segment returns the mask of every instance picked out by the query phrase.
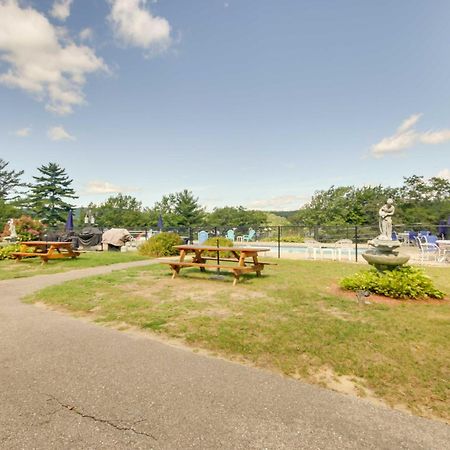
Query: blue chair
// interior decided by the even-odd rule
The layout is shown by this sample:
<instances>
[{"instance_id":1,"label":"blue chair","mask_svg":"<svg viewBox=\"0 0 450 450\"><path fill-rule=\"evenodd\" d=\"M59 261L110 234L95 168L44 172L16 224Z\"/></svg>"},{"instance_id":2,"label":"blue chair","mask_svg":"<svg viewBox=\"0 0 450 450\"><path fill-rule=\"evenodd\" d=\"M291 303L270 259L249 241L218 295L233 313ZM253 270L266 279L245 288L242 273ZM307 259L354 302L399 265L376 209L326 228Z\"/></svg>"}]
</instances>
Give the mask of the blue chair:
<instances>
[{"instance_id":1,"label":"blue chair","mask_svg":"<svg viewBox=\"0 0 450 450\"><path fill-rule=\"evenodd\" d=\"M427 237L427 241L428 243L437 244L438 237L435 235L428 235Z\"/></svg>"},{"instance_id":2,"label":"blue chair","mask_svg":"<svg viewBox=\"0 0 450 450\"><path fill-rule=\"evenodd\" d=\"M199 245L202 245L208 238L208 234L207 232L202 230L198 234L198 241Z\"/></svg>"},{"instance_id":3,"label":"blue chair","mask_svg":"<svg viewBox=\"0 0 450 450\"><path fill-rule=\"evenodd\" d=\"M420 236L428 236L432 233L428 230L421 230L419 233Z\"/></svg>"},{"instance_id":4,"label":"blue chair","mask_svg":"<svg viewBox=\"0 0 450 450\"><path fill-rule=\"evenodd\" d=\"M244 241L248 241L246 242L252 241L256 234L256 231L251 228L250 227L248 234L243 236L242 239Z\"/></svg>"},{"instance_id":5,"label":"blue chair","mask_svg":"<svg viewBox=\"0 0 450 450\"><path fill-rule=\"evenodd\" d=\"M229 229L226 234L226 238L231 241L234 242L235 240L235 235L234 230L230 229Z\"/></svg>"}]
</instances>

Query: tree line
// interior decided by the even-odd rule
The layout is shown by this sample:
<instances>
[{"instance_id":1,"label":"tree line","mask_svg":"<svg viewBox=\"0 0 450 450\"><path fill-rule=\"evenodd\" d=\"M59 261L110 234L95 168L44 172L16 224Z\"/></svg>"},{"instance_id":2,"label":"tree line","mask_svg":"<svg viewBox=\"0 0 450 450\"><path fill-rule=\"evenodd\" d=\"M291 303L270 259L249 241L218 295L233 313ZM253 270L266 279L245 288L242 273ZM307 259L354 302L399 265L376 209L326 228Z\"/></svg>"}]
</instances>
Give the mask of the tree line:
<instances>
[{"instance_id":1,"label":"tree line","mask_svg":"<svg viewBox=\"0 0 450 450\"><path fill-rule=\"evenodd\" d=\"M243 228L284 225L322 226L373 225L378 222L378 210L387 198L393 198L396 206L396 223L411 224L415 223L436 224L443 220L447 221L450 215L450 181L439 177L426 179L422 176L405 177L401 187L367 186L362 187L348 186L332 186L328 189L315 192L310 201L295 211L268 213L237 206L216 207L209 214L190 190L165 195L151 207L146 207L133 196L121 194L111 196L103 202L76 209L76 224L81 227L85 225L85 217L92 218L98 227L156 228L163 222L164 228L193 227L239 227ZM9 218L27 215L40 220L49 227L58 228L65 223L69 210L75 210L73 202L78 197L72 186L73 181L62 167L53 162L39 166L31 184L22 181L24 171L11 169L8 162L0 159L0 231Z\"/></svg>"}]
</instances>

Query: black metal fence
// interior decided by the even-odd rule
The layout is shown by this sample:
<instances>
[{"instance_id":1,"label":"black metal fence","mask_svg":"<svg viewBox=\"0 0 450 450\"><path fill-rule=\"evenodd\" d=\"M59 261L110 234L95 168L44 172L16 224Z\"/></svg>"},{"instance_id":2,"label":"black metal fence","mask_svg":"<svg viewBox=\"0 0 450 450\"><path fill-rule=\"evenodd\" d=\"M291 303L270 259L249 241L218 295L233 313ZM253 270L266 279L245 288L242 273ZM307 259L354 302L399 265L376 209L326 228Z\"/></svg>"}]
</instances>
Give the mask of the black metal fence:
<instances>
[{"instance_id":1,"label":"black metal fence","mask_svg":"<svg viewBox=\"0 0 450 450\"><path fill-rule=\"evenodd\" d=\"M234 239L239 244L256 245L268 247L272 249L271 255L279 258L290 253L307 253L310 248L316 247L323 249L341 248L352 249L352 258L357 262L361 254L367 247L367 242L381 234L378 225L354 226L349 225L343 226L304 226L300 225L292 226L252 227L204 227L169 229L163 231L174 231L184 238L186 242L193 243L198 240L198 233L205 230L209 237L225 237L232 229L234 235ZM416 245L416 236L434 236L438 239L450 239L450 225L422 224L394 225L392 238L400 241L405 245ZM250 228L256 231L251 239L244 238L249 235Z\"/></svg>"},{"instance_id":2,"label":"black metal fence","mask_svg":"<svg viewBox=\"0 0 450 450\"><path fill-rule=\"evenodd\" d=\"M326 249L343 248L352 250L351 259L357 262L361 254L367 247L367 242L380 234L378 224L361 226L346 225L342 226L324 226L320 225L312 226L295 225L288 226L240 227L165 227L161 230L149 228L136 229L127 228L133 237L142 237L146 239L161 231L170 231L179 234L186 243L198 242L200 231L207 232L209 238L226 237L231 234L238 245L256 246L263 246L271 249L270 256L281 258L291 253L303 253L305 257L309 256L309 251L317 247L326 253ZM393 226L393 238L397 239L406 245L416 245L415 237L423 235L435 236L439 239L450 239L450 225L422 224L399 224ZM61 235L62 231L48 230L42 239L49 240L56 240L56 235ZM82 233L83 229L77 227L74 231L75 235ZM250 237L249 230L254 230L254 234ZM107 228L97 228L102 232Z\"/></svg>"}]
</instances>

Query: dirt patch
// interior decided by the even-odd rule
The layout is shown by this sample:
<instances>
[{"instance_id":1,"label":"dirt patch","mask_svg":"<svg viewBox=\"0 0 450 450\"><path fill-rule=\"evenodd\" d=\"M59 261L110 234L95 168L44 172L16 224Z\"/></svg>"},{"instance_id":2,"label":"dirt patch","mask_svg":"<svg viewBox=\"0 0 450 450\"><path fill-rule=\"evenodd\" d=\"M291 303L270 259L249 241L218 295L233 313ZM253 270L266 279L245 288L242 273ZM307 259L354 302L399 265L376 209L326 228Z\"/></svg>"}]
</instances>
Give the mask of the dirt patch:
<instances>
[{"instance_id":1,"label":"dirt patch","mask_svg":"<svg viewBox=\"0 0 450 450\"><path fill-rule=\"evenodd\" d=\"M153 279L151 284L135 282L122 284L119 289L130 294L133 294L159 303L163 297L170 296L171 300L186 300L187 297L200 303L213 303L222 295L229 295L232 301L244 301L248 299L268 299L267 295L264 293L248 290L244 288L234 287L226 279L227 283L208 283L203 279L196 280L192 278L184 280L180 277L174 280L165 278L157 279Z\"/></svg>"},{"instance_id":2,"label":"dirt patch","mask_svg":"<svg viewBox=\"0 0 450 450\"><path fill-rule=\"evenodd\" d=\"M355 376L338 375L329 367L323 367L313 375L313 379L316 384L324 385L326 387L335 391L346 394L364 398L376 404L384 406L389 406L385 402L376 396L373 391L366 387L363 379Z\"/></svg>"},{"instance_id":3,"label":"dirt patch","mask_svg":"<svg viewBox=\"0 0 450 450\"><path fill-rule=\"evenodd\" d=\"M406 300L396 299L375 294L371 293L369 297L365 300L371 303L383 304L391 306L398 306L407 304L410 305L422 305L426 304L435 305L446 305L450 304L450 298L445 298L441 300L437 299L428 299ZM342 288L335 283L327 288L327 292L331 294L339 297L344 298L357 302L356 293L352 291L348 291Z\"/></svg>"}]
</instances>

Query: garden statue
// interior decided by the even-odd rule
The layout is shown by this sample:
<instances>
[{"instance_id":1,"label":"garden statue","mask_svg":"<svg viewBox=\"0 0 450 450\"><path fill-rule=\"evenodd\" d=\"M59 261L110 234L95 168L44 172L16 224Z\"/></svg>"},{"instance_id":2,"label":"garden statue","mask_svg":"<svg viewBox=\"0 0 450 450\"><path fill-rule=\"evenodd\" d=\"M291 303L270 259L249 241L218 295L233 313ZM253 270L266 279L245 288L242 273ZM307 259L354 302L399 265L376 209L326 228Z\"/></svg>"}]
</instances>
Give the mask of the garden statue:
<instances>
[{"instance_id":1,"label":"garden statue","mask_svg":"<svg viewBox=\"0 0 450 450\"><path fill-rule=\"evenodd\" d=\"M379 211L379 226L381 234L374 239L368 241L368 243L371 248L362 254L363 258L370 264L381 270L393 269L403 265L409 260L409 256L400 254L398 250L401 244L399 241L392 239L392 219L395 209L392 199L387 199L386 204L381 207Z\"/></svg>"},{"instance_id":2,"label":"garden statue","mask_svg":"<svg viewBox=\"0 0 450 450\"><path fill-rule=\"evenodd\" d=\"M11 241L13 241L17 240L17 235L15 226L14 221L15 220L11 218L8 222L9 230L9 237Z\"/></svg>"},{"instance_id":3,"label":"garden statue","mask_svg":"<svg viewBox=\"0 0 450 450\"><path fill-rule=\"evenodd\" d=\"M389 198L386 202L386 204L381 207L379 211L379 226L381 234L378 238L384 240L392 240L392 217L395 211L395 207L393 205L393 200Z\"/></svg>"}]
</instances>

